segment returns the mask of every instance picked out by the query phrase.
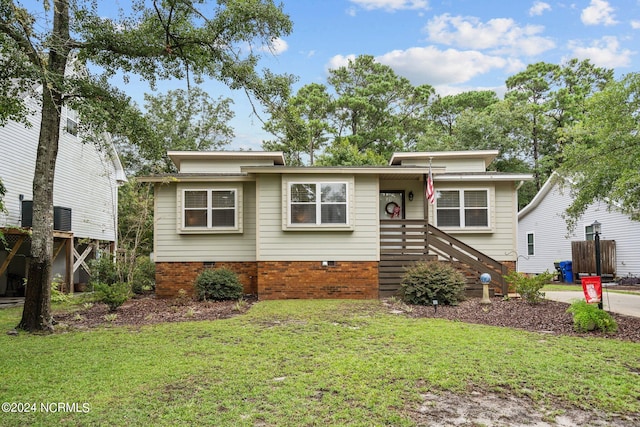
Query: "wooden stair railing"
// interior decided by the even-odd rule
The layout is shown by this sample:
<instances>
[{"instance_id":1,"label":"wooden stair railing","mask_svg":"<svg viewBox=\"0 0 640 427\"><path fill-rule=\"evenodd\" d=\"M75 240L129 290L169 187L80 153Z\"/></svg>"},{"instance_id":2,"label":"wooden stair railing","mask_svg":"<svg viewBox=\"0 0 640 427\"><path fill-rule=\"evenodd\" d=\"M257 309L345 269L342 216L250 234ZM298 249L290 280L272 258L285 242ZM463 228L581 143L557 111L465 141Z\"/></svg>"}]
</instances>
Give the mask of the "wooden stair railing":
<instances>
[{"instance_id":1,"label":"wooden stair railing","mask_svg":"<svg viewBox=\"0 0 640 427\"><path fill-rule=\"evenodd\" d=\"M379 272L380 292L381 296L393 294L398 288L402 276L406 268L418 261L429 261L438 259L455 263L457 268L462 269L472 284L476 284L478 276L483 273L489 273L493 279L491 283L496 292L506 296L509 287L503 277L508 271L504 265L452 236L422 220L380 220L380 263Z\"/></svg>"}]
</instances>

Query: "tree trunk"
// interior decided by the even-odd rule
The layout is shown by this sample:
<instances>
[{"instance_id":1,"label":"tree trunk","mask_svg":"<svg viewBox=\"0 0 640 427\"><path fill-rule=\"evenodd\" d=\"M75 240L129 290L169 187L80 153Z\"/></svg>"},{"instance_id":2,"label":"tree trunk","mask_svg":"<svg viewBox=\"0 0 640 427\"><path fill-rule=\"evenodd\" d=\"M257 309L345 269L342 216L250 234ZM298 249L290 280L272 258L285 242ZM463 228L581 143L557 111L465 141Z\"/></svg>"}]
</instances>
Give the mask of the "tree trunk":
<instances>
[{"instance_id":1,"label":"tree trunk","mask_svg":"<svg viewBox=\"0 0 640 427\"><path fill-rule=\"evenodd\" d=\"M30 257L23 314L18 328L29 331L53 331L53 325L50 307L53 245L53 194L55 167L59 144L61 115L63 102L61 89L69 54L69 13L67 0L54 1L54 11L53 37L58 43L50 48L47 69L43 71L42 84L42 116L33 183L33 218Z\"/></svg>"}]
</instances>

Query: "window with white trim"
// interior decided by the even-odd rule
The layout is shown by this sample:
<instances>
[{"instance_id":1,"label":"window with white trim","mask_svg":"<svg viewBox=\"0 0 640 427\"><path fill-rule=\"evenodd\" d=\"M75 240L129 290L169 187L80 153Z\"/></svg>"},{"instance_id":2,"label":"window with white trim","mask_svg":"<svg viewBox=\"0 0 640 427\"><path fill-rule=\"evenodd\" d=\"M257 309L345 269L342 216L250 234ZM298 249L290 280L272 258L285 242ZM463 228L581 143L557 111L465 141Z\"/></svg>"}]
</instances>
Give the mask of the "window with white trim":
<instances>
[{"instance_id":1,"label":"window with white trim","mask_svg":"<svg viewBox=\"0 0 640 427\"><path fill-rule=\"evenodd\" d=\"M182 227L185 229L212 229L233 230L238 228L238 194L236 189L185 189L183 192L183 217Z\"/></svg>"},{"instance_id":2,"label":"window with white trim","mask_svg":"<svg viewBox=\"0 0 640 427\"><path fill-rule=\"evenodd\" d=\"M485 228L489 227L489 194L488 190L439 190L438 193L436 209L436 219L438 227L473 228Z\"/></svg>"},{"instance_id":3,"label":"window with white trim","mask_svg":"<svg viewBox=\"0 0 640 427\"><path fill-rule=\"evenodd\" d=\"M291 225L313 225L317 226L348 225L349 223L348 207L347 182L290 182L288 186L288 192L289 214L288 223Z\"/></svg>"},{"instance_id":4,"label":"window with white trim","mask_svg":"<svg viewBox=\"0 0 640 427\"><path fill-rule=\"evenodd\" d=\"M534 234L535 233L531 232L527 234L527 256L531 256L535 255L535 241Z\"/></svg>"},{"instance_id":5,"label":"window with white trim","mask_svg":"<svg viewBox=\"0 0 640 427\"><path fill-rule=\"evenodd\" d=\"M77 121L71 118L67 117L67 124L65 129L68 134L75 136L77 136L78 132L78 125Z\"/></svg>"},{"instance_id":6,"label":"window with white trim","mask_svg":"<svg viewBox=\"0 0 640 427\"><path fill-rule=\"evenodd\" d=\"M586 225L585 228L585 240L590 241L596 240L595 239L595 233L593 225Z\"/></svg>"}]
</instances>

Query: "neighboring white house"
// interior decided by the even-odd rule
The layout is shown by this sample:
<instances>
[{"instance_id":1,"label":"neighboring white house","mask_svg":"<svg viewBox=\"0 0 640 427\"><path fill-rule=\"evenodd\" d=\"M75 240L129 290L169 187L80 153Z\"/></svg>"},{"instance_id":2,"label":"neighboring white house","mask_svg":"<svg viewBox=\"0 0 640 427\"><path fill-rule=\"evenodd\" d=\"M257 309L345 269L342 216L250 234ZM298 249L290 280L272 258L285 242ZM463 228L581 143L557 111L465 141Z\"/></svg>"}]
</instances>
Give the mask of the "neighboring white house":
<instances>
[{"instance_id":1,"label":"neighboring white house","mask_svg":"<svg viewBox=\"0 0 640 427\"><path fill-rule=\"evenodd\" d=\"M105 136L103 147L99 148L94 143L85 143L78 134L78 117L75 111L64 108L62 112L59 149L54 183L55 229L56 236L54 250L57 254L54 263L54 275L59 274L68 284L86 281L86 274L81 267L84 259L96 246L113 246L117 238L117 225L118 185L126 180L122 166L109 138ZM7 212L0 212L0 228L3 228L9 244L8 250L0 250L0 296L14 295L20 291L20 285L28 270L28 259L30 239L20 239L21 234L16 228L30 225L22 223L31 221L29 203L32 199L32 186L40 125L39 106L34 100L27 100L33 113L29 117L30 127L12 120L0 129L0 176L6 188L4 199ZM21 244L16 248L18 240Z\"/></svg>"},{"instance_id":2,"label":"neighboring white house","mask_svg":"<svg viewBox=\"0 0 640 427\"><path fill-rule=\"evenodd\" d=\"M418 260L441 258L454 262L476 282L480 272L491 271L497 293L507 289L501 276L516 263L517 186L524 180L532 179L529 174L506 174L485 170L499 152L492 151L396 153L388 166L340 167L286 167L282 152L168 152L179 173L141 179L155 184L154 250L156 266L156 294L161 297L177 296L180 290L192 291L194 278L205 268L227 267L239 273L246 292L257 293L261 299L291 298L373 298L395 292L405 267ZM431 163L437 197L433 206L425 201L425 185Z\"/></svg>"},{"instance_id":3,"label":"neighboring white house","mask_svg":"<svg viewBox=\"0 0 640 427\"><path fill-rule=\"evenodd\" d=\"M528 273L541 273L546 270L553 271L555 262L572 260L572 242L577 241L593 240L594 236L592 224L596 221L601 224L600 240L615 240L616 276L640 276L640 222L631 220L628 216L614 210L610 210L606 204L601 202L594 202L578 220L574 230L569 230L563 215L572 201L570 189L562 184L562 180L555 172L545 183L533 200L518 213L518 271Z\"/></svg>"}]
</instances>

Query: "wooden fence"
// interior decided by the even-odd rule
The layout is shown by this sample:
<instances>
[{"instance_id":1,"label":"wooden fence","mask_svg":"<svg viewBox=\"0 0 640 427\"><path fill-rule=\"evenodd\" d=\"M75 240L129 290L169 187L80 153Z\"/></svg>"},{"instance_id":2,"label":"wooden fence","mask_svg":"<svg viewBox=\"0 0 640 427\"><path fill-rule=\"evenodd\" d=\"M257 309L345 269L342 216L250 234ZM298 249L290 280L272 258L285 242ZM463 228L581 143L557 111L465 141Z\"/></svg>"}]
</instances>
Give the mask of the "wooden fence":
<instances>
[{"instance_id":1,"label":"wooden fence","mask_svg":"<svg viewBox=\"0 0 640 427\"><path fill-rule=\"evenodd\" d=\"M595 241L572 241L572 269L575 282L579 282L580 275L596 275ZM601 267L601 272L602 276L614 278L616 275L616 246L614 240L600 240Z\"/></svg>"}]
</instances>

